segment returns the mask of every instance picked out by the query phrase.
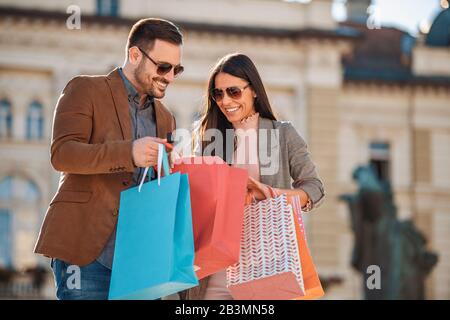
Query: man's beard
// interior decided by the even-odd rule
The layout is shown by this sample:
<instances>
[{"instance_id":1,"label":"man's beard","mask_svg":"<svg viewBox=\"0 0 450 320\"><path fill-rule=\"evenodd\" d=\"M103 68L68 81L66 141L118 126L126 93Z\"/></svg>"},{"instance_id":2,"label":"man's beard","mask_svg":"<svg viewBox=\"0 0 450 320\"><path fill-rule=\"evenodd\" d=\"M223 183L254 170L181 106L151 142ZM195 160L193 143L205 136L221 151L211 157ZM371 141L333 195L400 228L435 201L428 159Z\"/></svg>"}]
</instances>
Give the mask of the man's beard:
<instances>
[{"instance_id":1,"label":"man's beard","mask_svg":"<svg viewBox=\"0 0 450 320\"><path fill-rule=\"evenodd\" d=\"M165 83L168 82L163 78L152 78L148 84L147 81L147 77L144 70L145 66L146 65L142 62L141 62L134 72L134 77L137 84L143 92L144 92L149 96L159 99L163 98L165 95L165 91L161 91L156 88L155 89L153 84L155 80L161 81Z\"/></svg>"}]
</instances>

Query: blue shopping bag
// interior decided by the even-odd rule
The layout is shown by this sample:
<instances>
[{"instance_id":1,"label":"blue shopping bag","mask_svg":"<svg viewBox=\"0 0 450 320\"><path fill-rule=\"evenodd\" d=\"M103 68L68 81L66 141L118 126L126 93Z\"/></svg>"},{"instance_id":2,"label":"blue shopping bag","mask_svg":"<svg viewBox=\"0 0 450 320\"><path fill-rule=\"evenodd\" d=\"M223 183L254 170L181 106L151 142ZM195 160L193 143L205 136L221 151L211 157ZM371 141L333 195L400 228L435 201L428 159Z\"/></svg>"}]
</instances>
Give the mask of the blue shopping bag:
<instances>
[{"instance_id":1,"label":"blue shopping bag","mask_svg":"<svg viewBox=\"0 0 450 320\"><path fill-rule=\"evenodd\" d=\"M194 271L194 245L189 184L187 175L178 173L169 174L169 167L164 147L160 144L158 164L158 180L151 181L121 192L117 232L109 295L109 299L157 299L198 285L198 281ZM166 175L160 178L161 161Z\"/></svg>"}]
</instances>

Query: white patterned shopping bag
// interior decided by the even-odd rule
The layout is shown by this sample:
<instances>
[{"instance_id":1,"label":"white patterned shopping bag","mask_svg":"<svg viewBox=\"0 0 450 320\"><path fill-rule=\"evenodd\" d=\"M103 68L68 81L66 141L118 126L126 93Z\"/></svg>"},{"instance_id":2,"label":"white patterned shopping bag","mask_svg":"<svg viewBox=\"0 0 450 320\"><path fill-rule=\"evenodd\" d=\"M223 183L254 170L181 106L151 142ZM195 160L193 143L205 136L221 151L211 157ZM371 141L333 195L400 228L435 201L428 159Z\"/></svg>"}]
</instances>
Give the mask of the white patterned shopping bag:
<instances>
[{"instance_id":1,"label":"white patterned shopping bag","mask_svg":"<svg viewBox=\"0 0 450 320\"><path fill-rule=\"evenodd\" d=\"M239 263L227 268L227 285L234 299L257 300L268 300L293 299L305 295L298 244L295 227L295 215L286 195L283 194L277 197L250 204L245 207L244 218L244 224L241 236L240 258Z\"/></svg>"}]
</instances>

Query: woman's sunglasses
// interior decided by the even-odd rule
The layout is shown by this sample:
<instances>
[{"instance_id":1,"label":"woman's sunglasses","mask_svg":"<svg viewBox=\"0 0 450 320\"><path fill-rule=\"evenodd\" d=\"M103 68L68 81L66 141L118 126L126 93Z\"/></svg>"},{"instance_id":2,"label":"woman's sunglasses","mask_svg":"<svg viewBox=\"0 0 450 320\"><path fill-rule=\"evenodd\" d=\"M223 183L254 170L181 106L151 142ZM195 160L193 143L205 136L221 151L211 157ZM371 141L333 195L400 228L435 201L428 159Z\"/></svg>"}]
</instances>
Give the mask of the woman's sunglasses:
<instances>
[{"instance_id":1,"label":"woman's sunglasses","mask_svg":"<svg viewBox=\"0 0 450 320\"><path fill-rule=\"evenodd\" d=\"M157 74L161 76L163 76L170 72L173 67L174 71L174 75L175 77L182 73L184 71L184 67L181 65L177 65L175 66L169 63L165 62L156 62L143 50L139 47L138 48L144 55L147 58L153 63L157 66Z\"/></svg>"},{"instance_id":2,"label":"woman's sunglasses","mask_svg":"<svg viewBox=\"0 0 450 320\"><path fill-rule=\"evenodd\" d=\"M250 86L250 84L247 84L247 85L241 88L236 86L229 87L224 90L222 89L216 88L211 90L211 95L212 99L216 102L219 102L223 100L225 94L224 91L226 92L229 97L235 100L237 100L241 98L242 97L242 93L246 88Z\"/></svg>"}]
</instances>

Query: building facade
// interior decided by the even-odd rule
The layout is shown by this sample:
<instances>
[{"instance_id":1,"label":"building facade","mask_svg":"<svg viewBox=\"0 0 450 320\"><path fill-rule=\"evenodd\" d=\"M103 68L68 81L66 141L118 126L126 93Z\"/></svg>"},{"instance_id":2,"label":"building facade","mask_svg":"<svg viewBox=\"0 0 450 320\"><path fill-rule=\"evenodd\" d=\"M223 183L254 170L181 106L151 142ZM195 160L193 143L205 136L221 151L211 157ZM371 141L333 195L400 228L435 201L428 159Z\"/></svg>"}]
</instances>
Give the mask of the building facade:
<instances>
[{"instance_id":1,"label":"building facade","mask_svg":"<svg viewBox=\"0 0 450 320\"><path fill-rule=\"evenodd\" d=\"M20 269L39 264L48 267L48 259L32 254L33 246L47 207L57 188L59 176L50 166L49 149L53 111L61 90L72 77L81 74L104 74L123 63L127 36L131 25L139 18L149 16L166 18L180 25L185 37L183 60L186 70L171 86L163 102L175 114L179 128L190 128L202 105L209 70L218 58L228 53L238 51L249 55L258 67L275 110L281 119L290 120L307 141L326 187L327 198L323 206L307 217L308 239L320 275L329 284L325 299L358 299L362 297L361 277L349 266L353 241L348 210L338 199L339 194L355 190L350 173L359 164L377 160L386 168L395 192L395 198L402 218L412 218L429 239L430 245L440 256L439 263L427 283L427 298L450 298L450 202L450 100L448 60L449 46L434 46L418 40L407 54L405 67L410 73L410 78L400 80L358 76L358 64L353 59L367 38L362 27L338 24L331 16L332 0L315 0L305 4L272 0L218 1L195 0L191 1L168 0L163 2L136 0L129 1L99 0L65 1L45 0L32 4L25 0L5 1L0 5L0 265ZM75 14L78 10L81 14L78 26Z\"/></svg>"}]
</instances>

